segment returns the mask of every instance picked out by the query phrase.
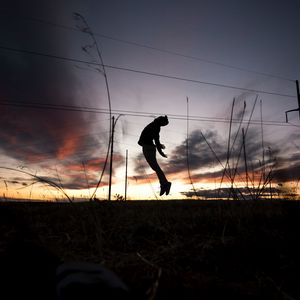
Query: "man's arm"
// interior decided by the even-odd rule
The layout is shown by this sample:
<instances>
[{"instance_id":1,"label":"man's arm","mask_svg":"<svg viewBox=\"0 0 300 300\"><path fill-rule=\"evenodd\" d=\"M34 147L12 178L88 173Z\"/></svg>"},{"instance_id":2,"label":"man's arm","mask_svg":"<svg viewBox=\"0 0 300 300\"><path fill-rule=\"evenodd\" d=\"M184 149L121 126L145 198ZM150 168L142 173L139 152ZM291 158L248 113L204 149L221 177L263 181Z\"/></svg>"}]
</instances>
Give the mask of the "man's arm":
<instances>
[{"instance_id":1,"label":"man's arm","mask_svg":"<svg viewBox=\"0 0 300 300\"><path fill-rule=\"evenodd\" d=\"M160 144L160 147L157 147L157 149L161 156L165 157L166 159L167 157L167 155L161 150L166 148L165 147L163 144Z\"/></svg>"},{"instance_id":2,"label":"man's arm","mask_svg":"<svg viewBox=\"0 0 300 300\"><path fill-rule=\"evenodd\" d=\"M166 154L161 150L166 148L165 147L164 145L160 143L159 136L159 132L156 137L154 139L156 147L160 155L166 158L167 158Z\"/></svg>"}]
</instances>

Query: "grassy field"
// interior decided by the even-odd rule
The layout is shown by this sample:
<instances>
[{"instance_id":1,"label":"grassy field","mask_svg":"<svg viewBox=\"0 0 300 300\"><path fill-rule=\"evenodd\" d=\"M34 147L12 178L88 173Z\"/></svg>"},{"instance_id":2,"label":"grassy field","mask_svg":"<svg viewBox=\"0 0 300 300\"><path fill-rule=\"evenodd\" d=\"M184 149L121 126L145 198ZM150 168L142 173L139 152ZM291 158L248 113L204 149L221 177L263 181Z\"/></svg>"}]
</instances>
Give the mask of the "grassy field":
<instances>
[{"instance_id":1,"label":"grassy field","mask_svg":"<svg viewBox=\"0 0 300 300\"><path fill-rule=\"evenodd\" d=\"M300 221L300 202L288 201L275 201L271 202L261 201L188 201L146 201L83 203L0 203L0 254L5 260L10 250L10 258L15 255L30 262L29 251L23 251L22 245L30 243L44 249L59 261L81 261L98 263L112 270L142 299L218 299L225 297L229 299L300 299L299 277L300 269L300 245L299 241Z\"/></svg>"}]
</instances>

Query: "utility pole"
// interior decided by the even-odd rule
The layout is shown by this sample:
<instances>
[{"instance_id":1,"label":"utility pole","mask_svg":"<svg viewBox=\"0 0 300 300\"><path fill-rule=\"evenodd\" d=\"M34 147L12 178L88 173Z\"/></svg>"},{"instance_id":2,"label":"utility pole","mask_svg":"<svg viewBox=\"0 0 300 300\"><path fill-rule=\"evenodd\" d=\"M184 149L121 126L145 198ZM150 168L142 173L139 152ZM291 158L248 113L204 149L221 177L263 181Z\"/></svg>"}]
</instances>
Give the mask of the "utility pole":
<instances>
[{"instance_id":1,"label":"utility pole","mask_svg":"<svg viewBox=\"0 0 300 300\"><path fill-rule=\"evenodd\" d=\"M111 198L111 190L112 180L113 162L113 152L114 138L114 134L115 126L118 120L122 115L121 113L116 119L116 121L114 116L112 116L112 124L111 129L112 127L111 136L111 151L110 163L109 180L109 192L108 199L110 202Z\"/></svg>"},{"instance_id":2,"label":"utility pole","mask_svg":"<svg viewBox=\"0 0 300 300\"><path fill-rule=\"evenodd\" d=\"M109 180L109 192L108 199L110 202L111 198L111 190L112 178L112 174L113 158L113 149L114 137L114 133L115 125L114 116L112 116L112 125L111 142L111 152L110 163Z\"/></svg>"},{"instance_id":3,"label":"utility pole","mask_svg":"<svg viewBox=\"0 0 300 300\"><path fill-rule=\"evenodd\" d=\"M299 87L299 83L297 79L296 81L297 97L298 103L298 107L297 109L289 110L285 112L286 116L286 121L288 124L288 118L287 114L290 112L297 111L299 111L299 120L300 118L300 96Z\"/></svg>"},{"instance_id":4,"label":"utility pole","mask_svg":"<svg viewBox=\"0 0 300 300\"><path fill-rule=\"evenodd\" d=\"M127 178L128 162L128 151L126 148L126 160L125 175L125 195L124 199L126 202L127 198Z\"/></svg>"}]
</instances>

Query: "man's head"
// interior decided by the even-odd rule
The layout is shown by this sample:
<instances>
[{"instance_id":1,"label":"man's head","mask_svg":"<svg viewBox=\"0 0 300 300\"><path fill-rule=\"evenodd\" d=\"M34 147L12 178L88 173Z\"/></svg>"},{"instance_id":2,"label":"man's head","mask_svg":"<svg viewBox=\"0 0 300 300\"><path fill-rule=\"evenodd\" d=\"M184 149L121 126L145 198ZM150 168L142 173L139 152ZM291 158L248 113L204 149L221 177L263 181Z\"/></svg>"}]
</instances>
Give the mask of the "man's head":
<instances>
[{"instance_id":1,"label":"man's head","mask_svg":"<svg viewBox=\"0 0 300 300\"><path fill-rule=\"evenodd\" d=\"M169 124L168 118L166 114L165 116L161 116L157 117L154 121L156 123L160 125L158 126L165 126Z\"/></svg>"}]
</instances>

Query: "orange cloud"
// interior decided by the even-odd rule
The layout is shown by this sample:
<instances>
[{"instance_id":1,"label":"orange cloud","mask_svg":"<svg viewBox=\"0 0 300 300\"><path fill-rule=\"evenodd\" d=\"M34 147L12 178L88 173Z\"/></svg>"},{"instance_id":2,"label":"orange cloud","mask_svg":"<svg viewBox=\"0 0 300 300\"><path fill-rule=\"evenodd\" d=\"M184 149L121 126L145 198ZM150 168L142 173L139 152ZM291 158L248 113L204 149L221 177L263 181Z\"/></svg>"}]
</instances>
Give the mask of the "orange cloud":
<instances>
[{"instance_id":1,"label":"orange cloud","mask_svg":"<svg viewBox=\"0 0 300 300\"><path fill-rule=\"evenodd\" d=\"M57 154L58 159L63 159L74 154L77 148L79 142L79 138L77 137L67 135L64 140L62 146L58 149Z\"/></svg>"},{"instance_id":2,"label":"orange cloud","mask_svg":"<svg viewBox=\"0 0 300 300\"><path fill-rule=\"evenodd\" d=\"M68 165L67 168L72 171L82 171L84 167L85 168L86 171L96 171L96 172L100 170L105 162L105 158L94 158L96 159L91 159L87 161L83 162L84 164L84 166L83 165L82 163L76 163L71 165Z\"/></svg>"}]
</instances>

